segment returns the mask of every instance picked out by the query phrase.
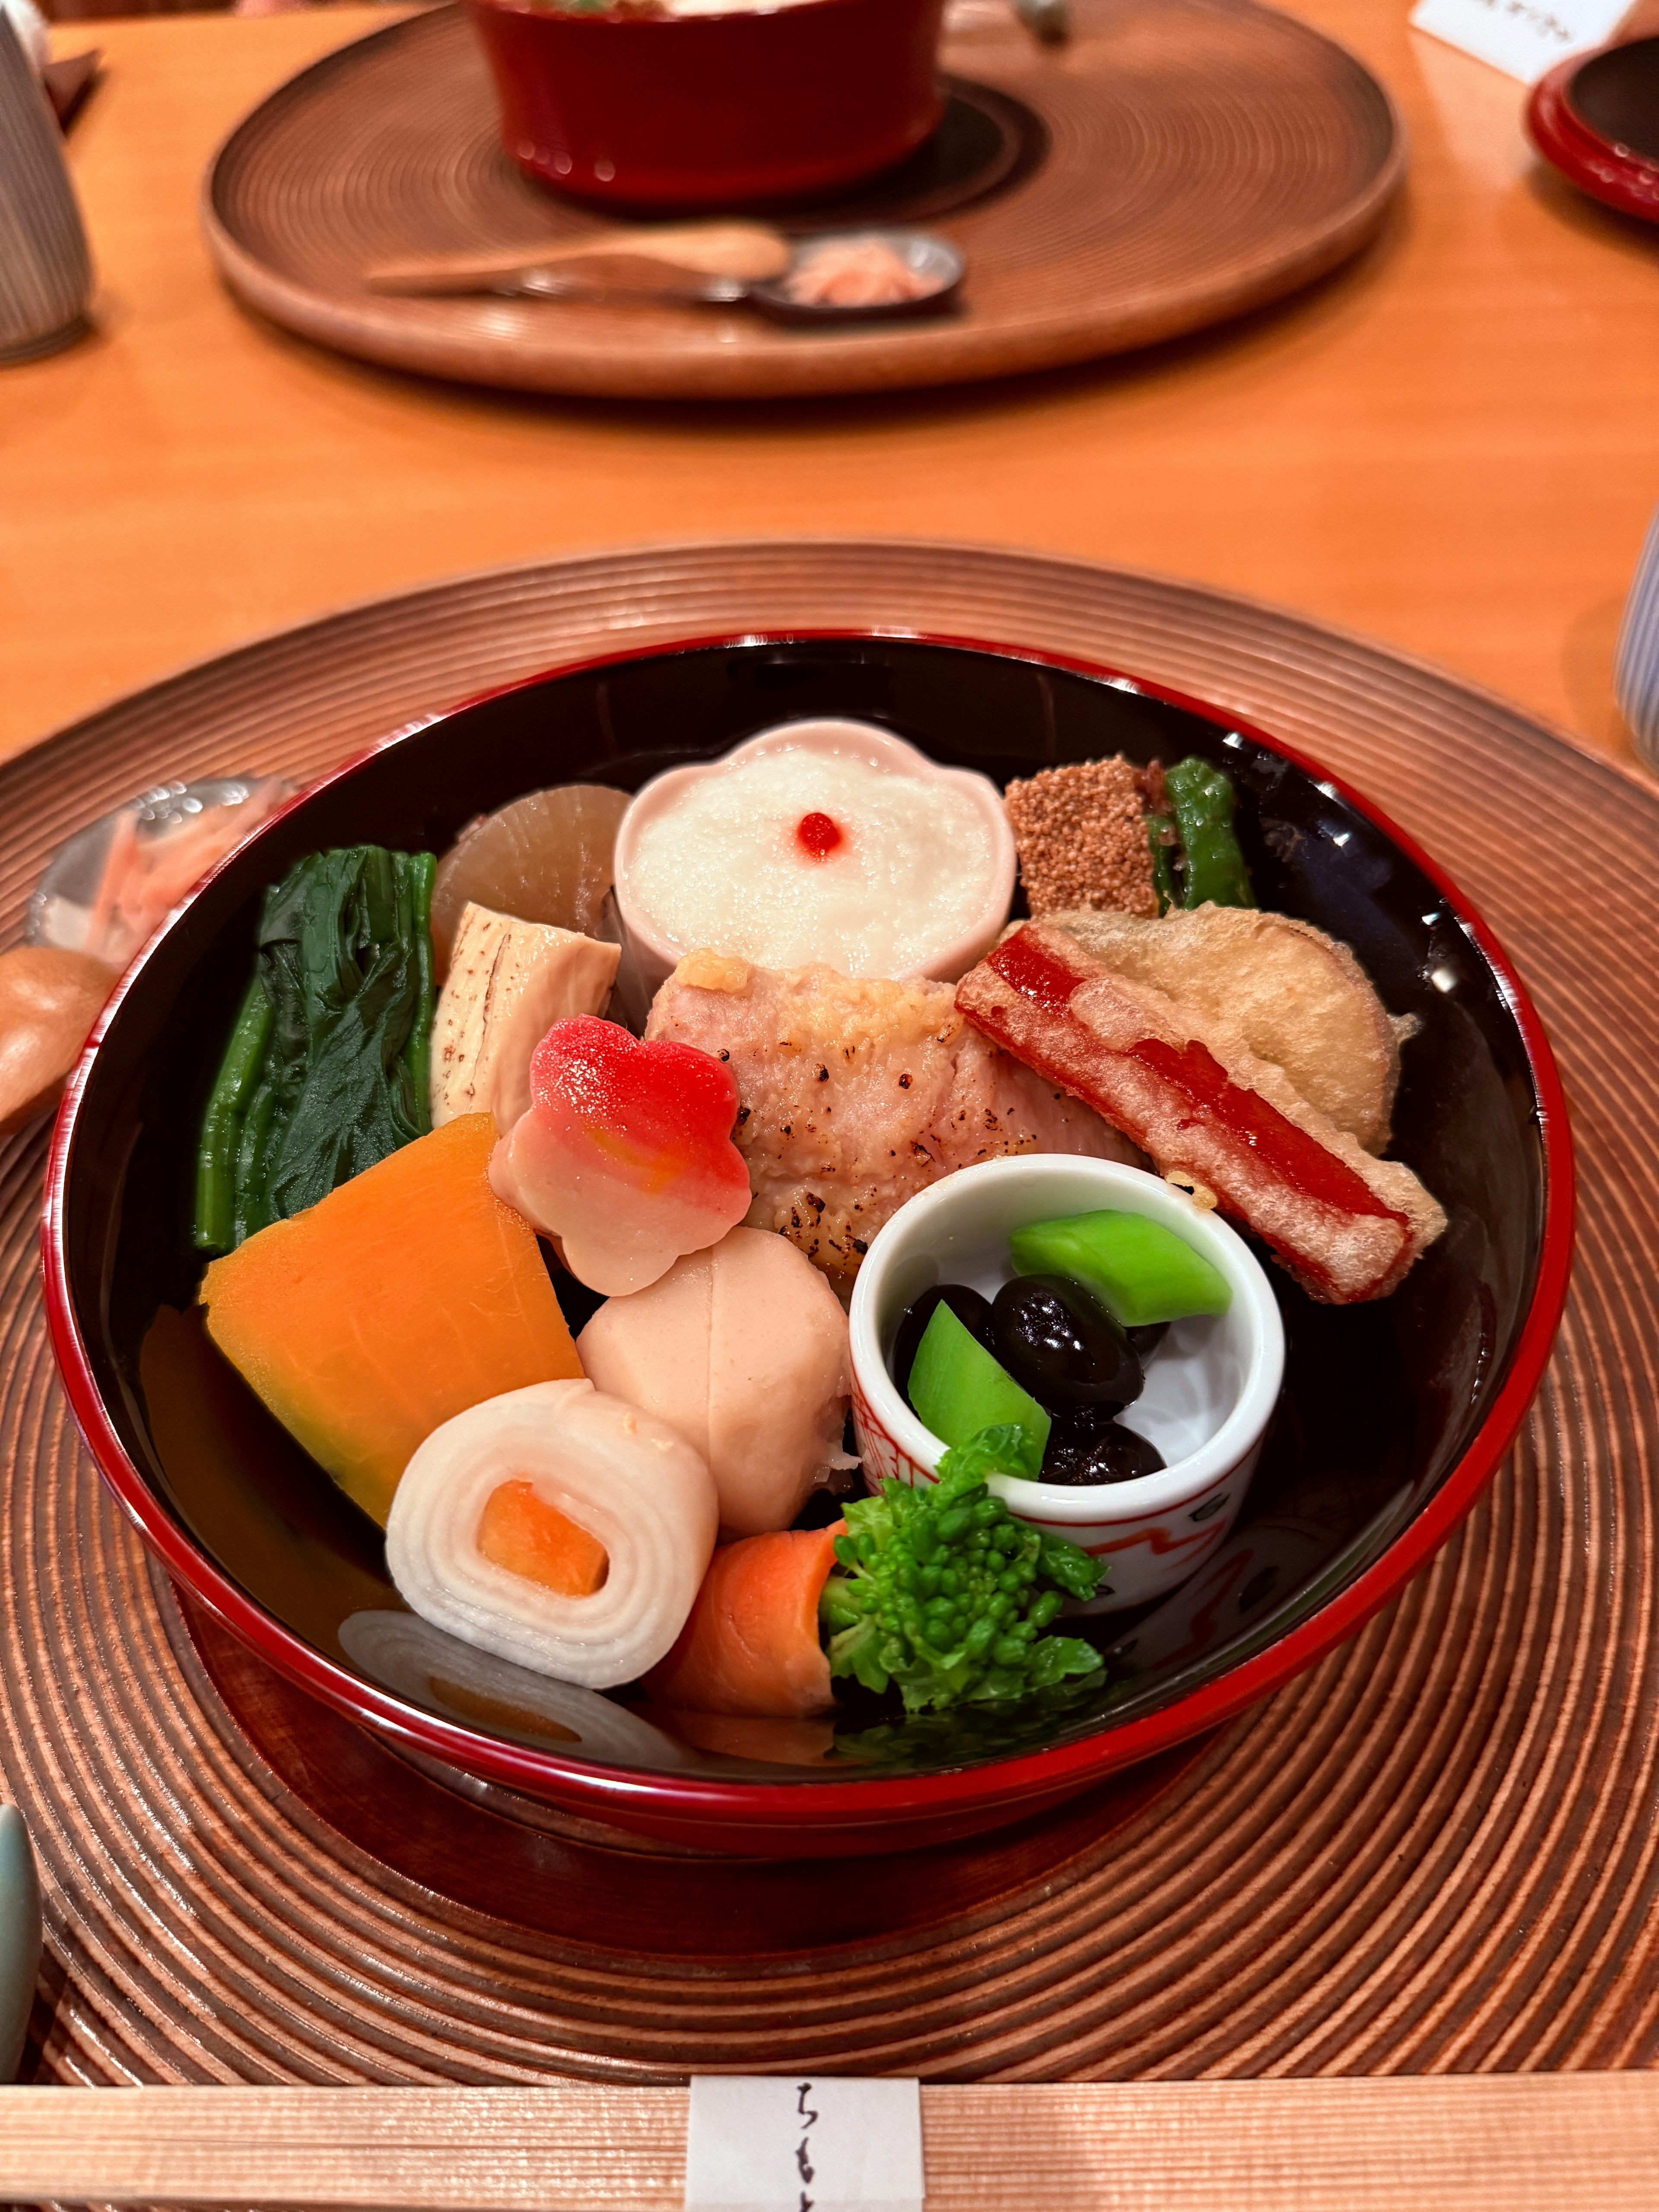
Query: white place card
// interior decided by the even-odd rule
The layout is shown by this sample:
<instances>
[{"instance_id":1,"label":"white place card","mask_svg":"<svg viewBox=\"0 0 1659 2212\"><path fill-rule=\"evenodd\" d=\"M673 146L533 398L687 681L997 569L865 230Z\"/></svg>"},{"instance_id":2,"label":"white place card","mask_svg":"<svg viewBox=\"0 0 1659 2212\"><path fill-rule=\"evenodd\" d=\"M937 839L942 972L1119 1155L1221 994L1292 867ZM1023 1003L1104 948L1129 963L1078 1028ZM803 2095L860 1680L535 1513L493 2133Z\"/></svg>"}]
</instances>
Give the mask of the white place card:
<instances>
[{"instance_id":1,"label":"white place card","mask_svg":"<svg viewBox=\"0 0 1659 2212\"><path fill-rule=\"evenodd\" d=\"M1628 9L1631 0L1419 0L1409 18L1413 26L1474 55L1526 83L1531 83L1566 57L1605 44Z\"/></svg>"},{"instance_id":2,"label":"white place card","mask_svg":"<svg viewBox=\"0 0 1659 2212\"><path fill-rule=\"evenodd\" d=\"M782 2075L755 2076L693 2076L690 2092L684 2203L687 2212L923 2212L924 2179L919 2086L915 2080Z\"/></svg>"}]
</instances>

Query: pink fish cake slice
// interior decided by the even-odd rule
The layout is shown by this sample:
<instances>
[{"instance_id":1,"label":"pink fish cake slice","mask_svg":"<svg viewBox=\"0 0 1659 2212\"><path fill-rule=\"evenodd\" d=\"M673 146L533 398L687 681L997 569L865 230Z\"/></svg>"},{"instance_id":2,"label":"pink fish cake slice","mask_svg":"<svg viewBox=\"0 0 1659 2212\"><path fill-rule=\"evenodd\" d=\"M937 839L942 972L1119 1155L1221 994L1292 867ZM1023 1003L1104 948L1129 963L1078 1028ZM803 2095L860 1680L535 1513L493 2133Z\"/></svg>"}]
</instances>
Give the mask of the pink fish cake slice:
<instances>
[{"instance_id":1,"label":"pink fish cake slice","mask_svg":"<svg viewBox=\"0 0 1659 2212\"><path fill-rule=\"evenodd\" d=\"M607 1296L626 1295L655 1282L684 1254L707 1249L743 1219L751 1200L748 1171L731 1137L738 1104L736 1082L724 1063L695 1047L668 1042L641 1042L614 1023L584 1015L556 1022L536 1049L531 1062L532 1105L495 1148L489 1176L497 1195L558 1244L565 1264L584 1285Z\"/></svg>"}]
</instances>

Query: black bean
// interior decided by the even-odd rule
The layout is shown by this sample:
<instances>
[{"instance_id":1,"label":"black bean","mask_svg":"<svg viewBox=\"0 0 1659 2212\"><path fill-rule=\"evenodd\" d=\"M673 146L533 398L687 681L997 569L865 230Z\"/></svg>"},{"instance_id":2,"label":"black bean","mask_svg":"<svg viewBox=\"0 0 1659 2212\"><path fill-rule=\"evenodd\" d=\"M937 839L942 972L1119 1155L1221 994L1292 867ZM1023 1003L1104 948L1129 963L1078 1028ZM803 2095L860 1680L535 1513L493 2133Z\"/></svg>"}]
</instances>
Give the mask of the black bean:
<instances>
[{"instance_id":1,"label":"black bean","mask_svg":"<svg viewBox=\"0 0 1659 2212\"><path fill-rule=\"evenodd\" d=\"M994 1353L1022 1387L1057 1417L1091 1407L1118 1408L1139 1398L1144 1382L1139 1359L1122 1328L1105 1307L1080 1285L1064 1277L1034 1275L1017 1279L1002 1285L993 1305Z\"/></svg>"},{"instance_id":2,"label":"black bean","mask_svg":"<svg viewBox=\"0 0 1659 2212\"><path fill-rule=\"evenodd\" d=\"M1154 1444L1115 1420L1091 1421L1086 1419L1056 1421L1049 1435L1040 1476L1043 1482L1074 1487L1126 1482L1162 1470L1166 1463Z\"/></svg>"}]
</instances>

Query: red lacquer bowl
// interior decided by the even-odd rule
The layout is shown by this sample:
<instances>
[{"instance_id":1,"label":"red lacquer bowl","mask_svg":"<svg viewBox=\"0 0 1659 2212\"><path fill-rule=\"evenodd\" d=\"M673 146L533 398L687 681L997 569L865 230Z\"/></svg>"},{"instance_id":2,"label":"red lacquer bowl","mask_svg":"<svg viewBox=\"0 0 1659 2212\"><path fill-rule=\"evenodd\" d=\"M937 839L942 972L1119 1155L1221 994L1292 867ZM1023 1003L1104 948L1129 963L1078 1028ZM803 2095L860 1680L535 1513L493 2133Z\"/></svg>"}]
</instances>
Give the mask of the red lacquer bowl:
<instances>
[{"instance_id":1,"label":"red lacquer bowl","mask_svg":"<svg viewBox=\"0 0 1659 2212\"><path fill-rule=\"evenodd\" d=\"M725 207L820 194L879 173L912 152L937 127L944 109L936 65L944 0L799 0L798 4L679 19L563 12L509 0L467 0L497 85L506 152L532 174L561 189L620 204L662 208Z\"/></svg>"},{"instance_id":2,"label":"red lacquer bowl","mask_svg":"<svg viewBox=\"0 0 1659 2212\"><path fill-rule=\"evenodd\" d=\"M1564 1104L1550 1053L1526 994L1485 926L1430 860L1352 792L1232 716L1089 665L960 641L842 635L706 641L556 672L404 731L294 803L206 880L124 978L64 1097L50 1162L44 1243L50 1328L73 1408L108 1485L168 1573L270 1666L391 1746L605 1821L721 1851L811 1856L891 1850L971 1833L1024 1816L1235 1716L1346 1638L1446 1540L1497 1468L1538 1384L1563 1307L1572 1244L1572 1162ZM799 1741L675 1725L611 1700L538 1726L536 1677L486 1680L447 1638L427 1652L386 1578L380 1539L192 1328L181 1324L201 1273L186 1231L196 1130L247 975L261 891L304 852L362 841L441 849L473 814L560 779L628 787L791 719L836 715L878 720L944 762L1007 779L1060 758L1209 757L1237 780L1241 834L1263 903L1311 920L1352 945L1393 1011L1417 1017L1395 1116L1395 1146L1446 1205L1450 1226L1391 1299L1355 1309L1318 1307L1271 1269L1286 1330L1285 1389L1240 1521L1198 1576L1139 1614L1110 1619L1106 1682L1071 1708L956 1735L908 1734L874 1764L798 1764Z\"/></svg>"},{"instance_id":3,"label":"red lacquer bowl","mask_svg":"<svg viewBox=\"0 0 1659 2212\"><path fill-rule=\"evenodd\" d=\"M1527 109L1528 129L1540 151L1581 190L1622 212L1651 222L1659 222L1659 36L1650 35L1570 58L1547 74L1533 89Z\"/></svg>"}]
</instances>

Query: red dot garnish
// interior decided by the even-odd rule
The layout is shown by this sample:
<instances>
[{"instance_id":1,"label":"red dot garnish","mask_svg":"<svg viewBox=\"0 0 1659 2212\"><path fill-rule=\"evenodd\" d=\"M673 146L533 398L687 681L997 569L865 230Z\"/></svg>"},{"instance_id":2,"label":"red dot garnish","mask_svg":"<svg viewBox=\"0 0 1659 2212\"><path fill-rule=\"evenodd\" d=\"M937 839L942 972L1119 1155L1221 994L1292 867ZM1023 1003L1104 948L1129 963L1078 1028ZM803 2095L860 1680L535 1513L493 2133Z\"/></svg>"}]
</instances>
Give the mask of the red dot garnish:
<instances>
[{"instance_id":1,"label":"red dot garnish","mask_svg":"<svg viewBox=\"0 0 1659 2212\"><path fill-rule=\"evenodd\" d=\"M802 848L814 860L823 860L843 842L843 834L833 818L821 811L812 811L804 816L797 825L796 838Z\"/></svg>"}]
</instances>

